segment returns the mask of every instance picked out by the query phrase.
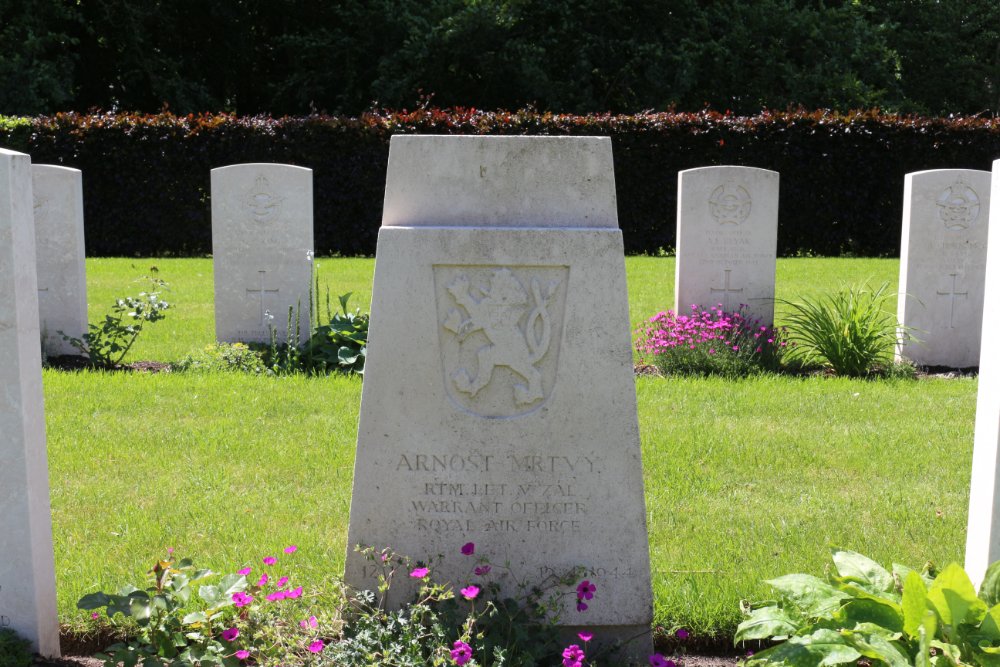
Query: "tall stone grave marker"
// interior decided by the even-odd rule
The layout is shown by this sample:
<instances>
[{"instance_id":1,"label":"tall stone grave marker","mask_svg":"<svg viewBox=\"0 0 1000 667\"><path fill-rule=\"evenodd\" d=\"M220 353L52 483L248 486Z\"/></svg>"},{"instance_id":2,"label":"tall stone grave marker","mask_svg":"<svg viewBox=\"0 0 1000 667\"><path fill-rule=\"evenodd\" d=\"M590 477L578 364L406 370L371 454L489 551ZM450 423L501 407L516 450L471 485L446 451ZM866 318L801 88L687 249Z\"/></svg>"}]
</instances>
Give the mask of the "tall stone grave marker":
<instances>
[{"instance_id":1,"label":"tall stone grave marker","mask_svg":"<svg viewBox=\"0 0 1000 667\"><path fill-rule=\"evenodd\" d=\"M989 564L1000 559L1000 345L983 345L980 356L977 405L965 561L965 568L978 588ZM1000 232L1000 206L993 206L989 213L989 226L993 229L987 251L983 308L983 335L994 335L1000 325ZM1000 159L993 163L991 193L992 202L1000 201Z\"/></svg>"},{"instance_id":2,"label":"tall stone grave marker","mask_svg":"<svg viewBox=\"0 0 1000 667\"><path fill-rule=\"evenodd\" d=\"M75 338L81 338L88 330L86 288L82 184L82 173L76 169L50 165L32 165L32 184L34 196L34 215L40 322L43 351L48 355L78 355L79 351L62 338L60 331Z\"/></svg>"},{"instance_id":3,"label":"tall stone grave marker","mask_svg":"<svg viewBox=\"0 0 1000 667\"><path fill-rule=\"evenodd\" d=\"M746 313L768 325L773 323L778 207L779 173L764 169L735 166L718 166L685 170L678 173L677 244L675 302L678 313L688 313L694 304L706 309L721 303L725 311L735 311L743 304L747 305Z\"/></svg>"},{"instance_id":4,"label":"tall stone grave marker","mask_svg":"<svg viewBox=\"0 0 1000 667\"><path fill-rule=\"evenodd\" d=\"M898 320L905 328L897 352L897 358L907 358L918 364L962 368L978 365L982 330L983 292L988 229L990 173L985 171L948 169L908 173L905 178L898 307Z\"/></svg>"},{"instance_id":5,"label":"tall stone grave marker","mask_svg":"<svg viewBox=\"0 0 1000 667\"><path fill-rule=\"evenodd\" d=\"M35 267L35 234L32 211L31 157L0 148L0 388L0 519L0 628L11 628L31 641L36 650L46 656L59 656L59 646L41 369L37 281Z\"/></svg>"},{"instance_id":6,"label":"tall stone grave marker","mask_svg":"<svg viewBox=\"0 0 1000 667\"><path fill-rule=\"evenodd\" d=\"M622 239L618 226L610 139L602 138L396 136L391 140L383 221L378 240L368 358L362 398L345 580L358 588L374 588L373 567L352 550L358 544L392 549L420 560L435 557L432 576L460 587L483 580L472 573L474 559L459 552L466 542L497 565L509 562L517 576L535 582L582 565L598 589L586 612L576 612L574 590L563 621L570 626L603 626L602 636L629 636L650 628L651 589ZM390 601L396 605L412 593L417 582L403 575ZM499 577L505 595L519 592L509 577ZM648 635L631 646L639 653L650 648Z\"/></svg>"},{"instance_id":7,"label":"tall stone grave marker","mask_svg":"<svg viewBox=\"0 0 1000 667\"><path fill-rule=\"evenodd\" d=\"M309 290L312 277L313 229L312 170L291 165L251 163L213 169L211 175L216 334L218 341L269 342L273 326L280 343L287 338L289 306L300 311L299 339L304 342L309 336L310 309Z\"/></svg>"}]
</instances>

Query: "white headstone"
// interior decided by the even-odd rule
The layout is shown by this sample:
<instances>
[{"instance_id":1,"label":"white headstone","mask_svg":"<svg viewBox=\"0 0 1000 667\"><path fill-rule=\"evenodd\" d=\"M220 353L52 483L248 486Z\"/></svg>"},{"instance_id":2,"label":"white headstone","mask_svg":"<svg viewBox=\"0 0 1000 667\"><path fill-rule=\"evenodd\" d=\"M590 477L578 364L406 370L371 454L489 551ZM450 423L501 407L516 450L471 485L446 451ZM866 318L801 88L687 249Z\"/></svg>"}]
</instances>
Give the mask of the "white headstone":
<instances>
[{"instance_id":1,"label":"white headstone","mask_svg":"<svg viewBox=\"0 0 1000 667\"><path fill-rule=\"evenodd\" d=\"M278 342L284 342L287 336L290 307L300 314L299 340L304 342L309 336L310 308L309 289L312 278L313 224L312 170L289 165L256 163L235 165L213 169L211 173L213 253L214 261L216 334L218 341L269 342L271 327L276 331Z\"/></svg>"},{"instance_id":2,"label":"white headstone","mask_svg":"<svg viewBox=\"0 0 1000 667\"><path fill-rule=\"evenodd\" d=\"M391 140L383 223L378 239L368 358L362 400L348 543L390 548L418 559L444 554L433 575L461 587L478 581L460 547L470 541L495 564L509 562L517 576L537 583L552 573L584 565L598 590L587 611L576 612L574 593L563 621L569 626L601 627L601 637L631 636L651 627L652 601L622 239L617 220L611 144L608 138L396 136ZM363 560L349 548L345 580L360 589L375 585ZM414 581L394 581L396 604L413 591ZM630 647L638 654L651 648L648 634ZM500 579L505 594L517 593L509 577Z\"/></svg>"},{"instance_id":3,"label":"white headstone","mask_svg":"<svg viewBox=\"0 0 1000 667\"><path fill-rule=\"evenodd\" d=\"M908 173L905 178L898 307L898 320L905 328L897 354L921 365L961 368L978 365L982 330L983 294L988 229L990 173L985 171L948 169Z\"/></svg>"},{"instance_id":4,"label":"white headstone","mask_svg":"<svg viewBox=\"0 0 1000 667\"><path fill-rule=\"evenodd\" d=\"M978 391L965 562L965 568L977 587L982 580L988 565L1000 559L1000 346L993 344L982 346L979 363ZM987 251L983 308L983 334L994 340L1000 324L1000 232L1000 206L994 206L989 214L989 225L994 230ZM993 162L992 173L991 200L1000 202L1000 160Z\"/></svg>"},{"instance_id":5,"label":"white headstone","mask_svg":"<svg viewBox=\"0 0 1000 667\"><path fill-rule=\"evenodd\" d=\"M32 165L32 176L40 322L43 352L48 356L79 355L79 351L64 340L60 332L80 340L88 330L87 312L82 181L81 171L75 169L50 165Z\"/></svg>"},{"instance_id":6,"label":"white headstone","mask_svg":"<svg viewBox=\"0 0 1000 667\"><path fill-rule=\"evenodd\" d=\"M46 656L59 656L59 646L41 369L37 284L35 268L35 235L32 210L31 162L28 155L0 149L0 388L0 479L0 628L10 628L31 641L36 650Z\"/></svg>"},{"instance_id":7,"label":"white headstone","mask_svg":"<svg viewBox=\"0 0 1000 667\"><path fill-rule=\"evenodd\" d=\"M721 304L727 313L746 305L745 313L767 325L773 323L778 209L779 173L763 169L735 166L717 166L680 171L678 177L677 231L675 301L677 312L687 314L693 304L705 309Z\"/></svg>"}]
</instances>

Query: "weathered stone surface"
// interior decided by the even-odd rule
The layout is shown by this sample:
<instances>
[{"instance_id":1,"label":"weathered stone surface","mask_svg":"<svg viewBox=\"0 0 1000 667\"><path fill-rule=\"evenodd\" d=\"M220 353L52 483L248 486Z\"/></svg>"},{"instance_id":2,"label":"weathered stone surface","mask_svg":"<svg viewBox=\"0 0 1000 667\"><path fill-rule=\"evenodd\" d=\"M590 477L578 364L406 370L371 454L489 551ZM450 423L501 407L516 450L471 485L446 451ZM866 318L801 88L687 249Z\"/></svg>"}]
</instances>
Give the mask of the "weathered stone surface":
<instances>
[{"instance_id":1,"label":"weathered stone surface","mask_svg":"<svg viewBox=\"0 0 1000 667\"><path fill-rule=\"evenodd\" d=\"M82 173L76 169L50 165L32 165L32 182L34 197L34 216L37 262L39 312L43 352L49 356L81 354L65 340L59 332L80 339L88 331L82 186Z\"/></svg>"},{"instance_id":2,"label":"weathered stone surface","mask_svg":"<svg viewBox=\"0 0 1000 667\"><path fill-rule=\"evenodd\" d=\"M289 165L255 163L234 165L213 169L211 173L213 253L214 260L216 335L219 341L269 342L271 326L275 329L279 343L287 338L289 307L300 310L299 341L306 341L309 333L309 290L312 273L313 229L312 170Z\"/></svg>"},{"instance_id":3,"label":"weathered stone surface","mask_svg":"<svg viewBox=\"0 0 1000 667\"><path fill-rule=\"evenodd\" d=\"M978 365L982 330L983 296L990 198L990 173L985 171L948 169L908 173L905 178L898 307L898 319L905 328L896 358L907 358L918 364L962 368Z\"/></svg>"},{"instance_id":4,"label":"weathered stone surface","mask_svg":"<svg viewBox=\"0 0 1000 667\"><path fill-rule=\"evenodd\" d=\"M509 563L516 576L536 583L579 564L598 588L587 612L575 611L575 593L569 589L564 624L602 627L607 636L625 636L650 627L652 602L622 240L614 212L614 188L610 141L606 138L510 139L458 137L394 137L390 148L387 193L396 192L395 213L384 220L378 242L366 378L363 390L345 579L355 587L373 587L372 568L352 550L355 544L387 547L419 559L444 555L432 565L435 577L460 587L483 580L472 573L476 559L459 553L467 541L494 564ZM531 201L553 213L569 174L596 184L593 192L582 186L572 196L578 211L592 211L588 223L569 217L540 229ZM451 175L470 171L478 176L481 155L488 155L482 186L462 192L451 189ZM550 174L550 186L537 186L528 204L520 201L521 173ZM444 219L441 226L430 226L451 197L457 199L465 220ZM390 602L398 604L413 592L416 582L403 575ZM517 594L512 578L493 568L506 594ZM651 648L648 635L631 646L637 655ZM417 192L409 203L398 193ZM435 173L437 163L453 166ZM496 176L492 164L506 165ZM404 182L413 177L421 190Z\"/></svg>"},{"instance_id":5,"label":"weathered stone surface","mask_svg":"<svg viewBox=\"0 0 1000 667\"><path fill-rule=\"evenodd\" d=\"M0 542L3 546L0 562L0 628L11 628L29 640L40 653L46 656L59 656L59 645L41 370L37 281L35 267L35 234L32 209L31 163L28 155L0 149Z\"/></svg>"},{"instance_id":6,"label":"weathered stone surface","mask_svg":"<svg viewBox=\"0 0 1000 667\"><path fill-rule=\"evenodd\" d=\"M726 311L735 311L744 303L747 307L745 312L767 324L773 323L778 209L779 173L768 170L735 166L716 166L688 170L678 173L677 242L675 305L678 312L687 313L695 304L706 309L721 303Z\"/></svg>"},{"instance_id":7,"label":"weathered stone surface","mask_svg":"<svg viewBox=\"0 0 1000 667\"><path fill-rule=\"evenodd\" d=\"M978 391L965 562L965 568L978 587L989 564L1000 559L1000 345L989 344L982 347L979 363ZM987 251L983 311L983 328L984 338L1000 330L1000 234L993 233ZM991 199L995 202L1000 201L1000 159L992 165ZM989 214L989 226L994 230L1000 229L1000 206L993 206Z\"/></svg>"}]
</instances>

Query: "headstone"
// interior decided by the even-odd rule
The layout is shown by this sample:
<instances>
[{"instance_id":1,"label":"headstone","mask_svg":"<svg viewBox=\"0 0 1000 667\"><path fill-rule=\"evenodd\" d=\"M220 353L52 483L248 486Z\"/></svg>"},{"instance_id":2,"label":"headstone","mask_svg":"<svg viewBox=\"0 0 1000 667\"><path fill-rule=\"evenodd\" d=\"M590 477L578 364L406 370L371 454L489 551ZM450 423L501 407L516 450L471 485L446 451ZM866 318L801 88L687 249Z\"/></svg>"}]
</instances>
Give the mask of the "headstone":
<instances>
[{"instance_id":1,"label":"headstone","mask_svg":"<svg viewBox=\"0 0 1000 667\"><path fill-rule=\"evenodd\" d=\"M85 262L82 183L81 171L75 169L50 165L32 165L32 184L34 196L34 219L36 240L39 312L43 352L48 356L79 355L80 351L70 345L58 332L79 339L88 331Z\"/></svg>"},{"instance_id":2,"label":"headstone","mask_svg":"<svg viewBox=\"0 0 1000 667\"><path fill-rule=\"evenodd\" d=\"M897 359L906 358L920 365L962 368L978 365L982 330L983 298L990 197L990 173L985 171L948 169L925 171L907 174L905 180L898 305L898 320L904 328L897 351Z\"/></svg>"},{"instance_id":3,"label":"headstone","mask_svg":"<svg viewBox=\"0 0 1000 667\"><path fill-rule=\"evenodd\" d=\"M982 580L988 565L1000 559L1000 346L994 344L982 346L979 363L978 390L965 562L965 568L977 587ZM1000 228L1000 206L994 206L989 213L989 225L994 230L987 251L983 308L983 334L994 337L1000 326L1000 235L994 231ZM1000 159L992 165L991 200L1000 202Z\"/></svg>"},{"instance_id":4,"label":"headstone","mask_svg":"<svg viewBox=\"0 0 1000 667\"><path fill-rule=\"evenodd\" d=\"M495 564L509 563L516 576L535 582L582 565L598 591L586 612L576 612L574 592L563 622L570 626L601 627L600 637L631 637L650 628L652 601L622 239L617 220L611 144L608 138L396 136L391 139L383 222L378 238L368 357L362 399L348 543L390 548L415 558L445 555L434 563L434 576L460 586L477 582L460 547L470 541ZM345 579L356 588L374 587L366 562L349 548ZM393 605L412 594L414 581L394 581ZM648 634L629 649L641 654L651 648ZM510 578L499 579L505 595L518 593Z\"/></svg>"},{"instance_id":5,"label":"headstone","mask_svg":"<svg viewBox=\"0 0 1000 667\"><path fill-rule=\"evenodd\" d=\"M46 656L59 656L59 645L41 370L37 284L35 266L35 234L32 211L32 180L30 156L0 148L0 386L4 387L0 400L0 546L0 628L10 628L31 641L36 651Z\"/></svg>"},{"instance_id":6,"label":"headstone","mask_svg":"<svg viewBox=\"0 0 1000 667\"><path fill-rule=\"evenodd\" d=\"M676 311L687 314L693 304L705 309L721 304L725 312L737 311L744 304L746 314L769 325L773 322L778 208L779 173L764 169L735 166L717 166L680 171L678 177L677 231L675 298Z\"/></svg>"},{"instance_id":7,"label":"headstone","mask_svg":"<svg viewBox=\"0 0 1000 667\"><path fill-rule=\"evenodd\" d=\"M216 334L218 340L226 342L270 342L273 328L279 342L286 342L290 307L299 314L299 341L305 341L309 336L310 308L309 289L312 278L313 224L312 170L291 165L254 163L233 165L212 170L211 175Z\"/></svg>"}]
</instances>

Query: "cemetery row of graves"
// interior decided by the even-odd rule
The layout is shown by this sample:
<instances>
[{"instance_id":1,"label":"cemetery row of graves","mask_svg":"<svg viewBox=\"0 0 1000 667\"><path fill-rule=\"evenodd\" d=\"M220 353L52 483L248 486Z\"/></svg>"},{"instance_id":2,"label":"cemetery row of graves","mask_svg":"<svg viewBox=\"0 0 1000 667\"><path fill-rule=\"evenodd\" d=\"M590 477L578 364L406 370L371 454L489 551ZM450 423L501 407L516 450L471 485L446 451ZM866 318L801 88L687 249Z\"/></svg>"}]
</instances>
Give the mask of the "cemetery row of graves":
<instances>
[{"instance_id":1,"label":"cemetery row of graves","mask_svg":"<svg viewBox=\"0 0 1000 667\"><path fill-rule=\"evenodd\" d=\"M276 345L308 341L318 296L356 291L365 306L371 260L314 260L310 171L284 165L232 165L212 173L213 260L83 260L80 172L31 166L25 156L5 152L12 283L5 334L11 337L8 419L25 464L4 472L4 488L17 489L0 530L24 535L0 581L0 615L47 656L58 653L57 605L64 622L87 625L65 594L114 615L110 592L158 556L170 573L177 535L227 577L204 602L219 615L194 618L207 664L265 661L262 619L247 598L267 598L272 621L280 602L302 616L301 632L270 645L320 664L336 650L335 576L358 589L373 589L399 553L412 556L388 591L387 606L397 608L439 577L472 603L482 594L518 597L518 576L547 580L567 608L544 647L579 665L665 660L669 637L730 635L740 617L738 599L766 595L759 579L811 567L832 542L868 553L883 563L907 556L960 560L965 532L975 381L931 379L908 383L812 378L827 385L801 385L803 379L757 376L737 385L713 378L633 379L634 328L669 300L684 312L693 304L716 304L715 316L739 311L766 332L791 306L798 283L818 294L831 291L833 261L844 275L899 284L900 357L924 366L977 366L987 285L990 173L953 170L908 175L901 261L776 260L778 173L739 167L700 168L679 174L677 258L622 258L609 139L403 137L394 139L371 296L372 328L364 385L355 377L44 372L48 419L43 422L39 340L56 347L87 328L89 272L152 274L174 285L154 295L172 306L130 357L170 347L172 335ZM988 530L992 501L989 423L977 433L974 493L985 499L969 520L967 565L978 584L994 549ZM208 511L159 487L155 465L139 483L112 465L81 485L90 455L141 468L152 450L171 462L168 485L207 499ZM488 642L467 627L437 637L431 651L454 664L493 664ZM91 574L68 554L97 548L123 560ZM41 259L47 239L62 243L50 274ZM73 234L35 231L58 217L68 221ZM871 475L853 482L872 491L860 496L838 473ZM43 307L67 298L54 312L71 320L47 319ZM91 517L117 510L114 530ZM347 547L356 543L377 547L365 555ZM141 391L149 408L134 412ZM656 651L646 630L657 625Z\"/></svg>"}]
</instances>

